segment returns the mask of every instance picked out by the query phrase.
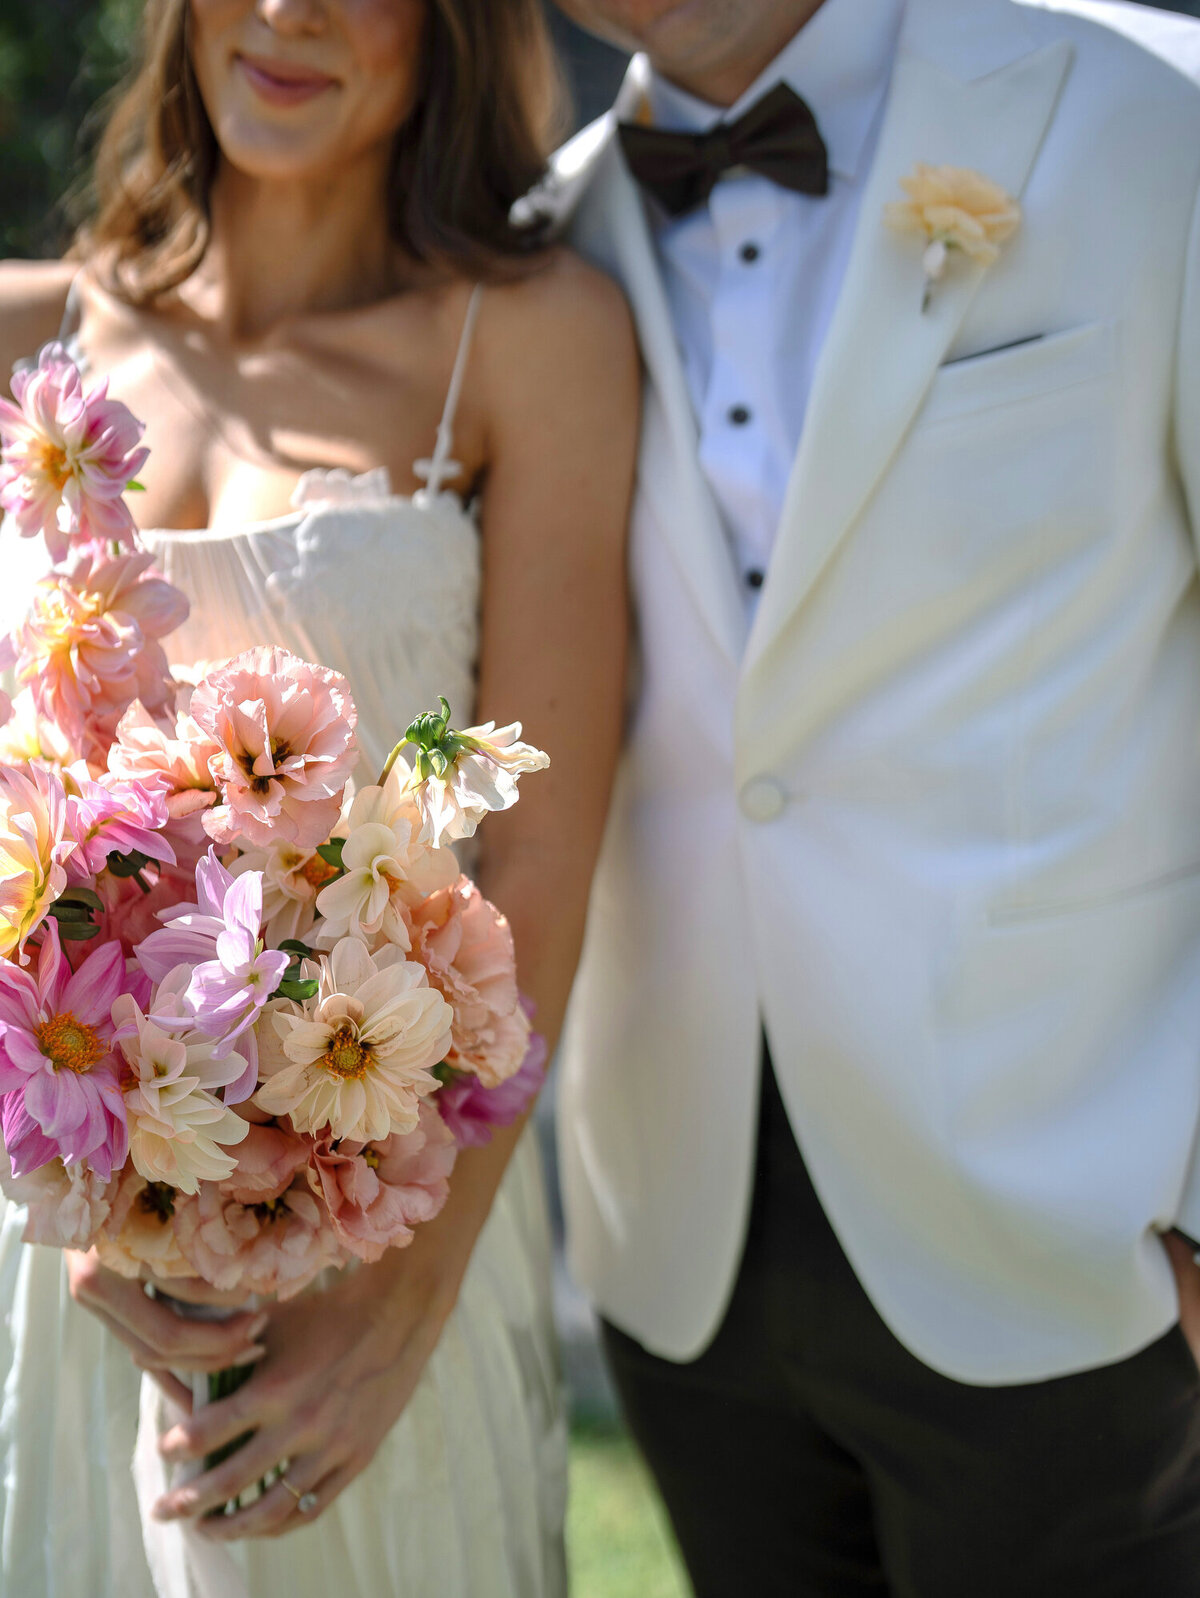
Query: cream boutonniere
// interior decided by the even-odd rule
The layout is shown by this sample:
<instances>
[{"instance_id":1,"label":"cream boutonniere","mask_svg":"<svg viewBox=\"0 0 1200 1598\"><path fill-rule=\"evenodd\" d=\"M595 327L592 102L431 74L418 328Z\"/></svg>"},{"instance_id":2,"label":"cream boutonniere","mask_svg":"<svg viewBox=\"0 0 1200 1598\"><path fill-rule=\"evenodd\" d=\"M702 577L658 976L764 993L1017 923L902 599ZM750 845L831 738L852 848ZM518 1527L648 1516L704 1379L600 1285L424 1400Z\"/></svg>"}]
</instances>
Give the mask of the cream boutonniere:
<instances>
[{"instance_id":1,"label":"cream boutonniere","mask_svg":"<svg viewBox=\"0 0 1200 1598\"><path fill-rule=\"evenodd\" d=\"M900 182L909 199L885 206L885 222L897 232L917 236L925 241L923 311L929 306L933 285L943 276L952 252L957 250L985 267L994 263L999 254L999 245L1015 232L1022 218L1019 203L999 186L975 170L919 163L912 174Z\"/></svg>"}]
</instances>

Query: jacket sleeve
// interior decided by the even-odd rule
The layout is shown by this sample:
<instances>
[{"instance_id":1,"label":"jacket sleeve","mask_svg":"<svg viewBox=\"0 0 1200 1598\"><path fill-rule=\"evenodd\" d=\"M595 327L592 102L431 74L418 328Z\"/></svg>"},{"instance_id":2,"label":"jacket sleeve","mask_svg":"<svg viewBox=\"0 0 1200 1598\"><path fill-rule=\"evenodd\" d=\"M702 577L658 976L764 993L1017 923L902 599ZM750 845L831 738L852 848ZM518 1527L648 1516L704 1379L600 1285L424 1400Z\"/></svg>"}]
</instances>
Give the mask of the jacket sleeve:
<instances>
[{"instance_id":1,"label":"jacket sleeve","mask_svg":"<svg viewBox=\"0 0 1200 1598\"><path fill-rule=\"evenodd\" d=\"M1194 209L1184 283L1176 359L1175 428L1174 447L1186 501L1193 543L1200 564L1200 195ZM1191 1239L1200 1240L1200 1128L1198 1124L1190 1162L1175 1216L1177 1227ZM1200 1027L1196 1039L1196 1069L1200 1073ZM1200 808L1200 793L1193 800Z\"/></svg>"}]
</instances>

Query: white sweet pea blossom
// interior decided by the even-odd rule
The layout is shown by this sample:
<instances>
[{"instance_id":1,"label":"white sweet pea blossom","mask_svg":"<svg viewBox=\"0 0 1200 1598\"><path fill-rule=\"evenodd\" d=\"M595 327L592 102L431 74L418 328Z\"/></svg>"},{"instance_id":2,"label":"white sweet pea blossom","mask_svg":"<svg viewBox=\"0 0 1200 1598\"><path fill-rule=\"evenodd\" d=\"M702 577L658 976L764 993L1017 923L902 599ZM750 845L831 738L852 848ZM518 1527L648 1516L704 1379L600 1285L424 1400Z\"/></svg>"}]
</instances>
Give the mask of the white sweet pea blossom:
<instances>
[{"instance_id":1,"label":"white sweet pea blossom","mask_svg":"<svg viewBox=\"0 0 1200 1598\"><path fill-rule=\"evenodd\" d=\"M424 817L406 786L407 768L396 767L383 785L363 788L355 796L345 820L345 840L340 853L344 874L320 889L315 906L322 919L315 941L319 947L330 948L346 935L370 941L380 936L406 951L411 946L406 912L440 889L452 886L460 874L457 859L450 850L437 847L424 840Z\"/></svg>"},{"instance_id":2,"label":"white sweet pea blossom","mask_svg":"<svg viewBox=\"0 0 1200 1598\"><path fill-rule=\"evenodd\" d=\"M423 817L425 836L437 845L471 837L487 812L509 810L518 800L518 779L522 774L546 769L550 763L548 755L522 740L520 722L497 729L493 722L457 731L449 730L450 709L443 698L441 715L430 713L415 720L403 741L414 748L407 786Z\"/></svg>"}]
</instances>

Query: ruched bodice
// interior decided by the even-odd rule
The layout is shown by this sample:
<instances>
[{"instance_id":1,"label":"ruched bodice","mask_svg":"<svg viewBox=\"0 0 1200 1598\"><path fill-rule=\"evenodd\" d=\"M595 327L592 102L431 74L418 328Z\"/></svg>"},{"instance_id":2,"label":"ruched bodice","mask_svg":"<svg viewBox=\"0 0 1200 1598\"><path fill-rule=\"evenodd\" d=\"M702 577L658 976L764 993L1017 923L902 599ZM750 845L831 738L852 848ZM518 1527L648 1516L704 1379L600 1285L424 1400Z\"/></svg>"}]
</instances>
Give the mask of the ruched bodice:
<instances>
[{"instance_id":1,"label":"ruched bodice","mask_svg":"<svg viewBox=\"0 0 1200 1598\"><path fill-rule=\"evenodd\" d=\"M163 574L189 597L190 617L165 643L174 664L229 656L260 643L274 643L348 676L358 709L364 780L377 771L414 714L436 706L438 694L445 694L461 724L473 707L481 561L476 523L451 493L413 498L392 495L342 504L314 499L289 516L229 531L149 533L143 536Z\"/></svg>"}]
</instances>

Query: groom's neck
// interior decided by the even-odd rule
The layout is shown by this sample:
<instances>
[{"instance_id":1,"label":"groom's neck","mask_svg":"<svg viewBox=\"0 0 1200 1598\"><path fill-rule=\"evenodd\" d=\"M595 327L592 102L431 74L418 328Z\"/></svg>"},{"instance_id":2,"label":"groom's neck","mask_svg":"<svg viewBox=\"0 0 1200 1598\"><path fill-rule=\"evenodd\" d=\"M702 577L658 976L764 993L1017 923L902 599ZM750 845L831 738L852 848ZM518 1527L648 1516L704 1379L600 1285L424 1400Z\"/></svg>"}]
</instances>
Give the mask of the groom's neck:
<instances>
[{"instance_id":1,"label":"groom's neck","mask_svg":"<svg viewBox=\"0 0 1200 1598\"><path fill-rule=\"evenodd\" d=\"M643 42L656 72L694 96L712 105L732 107L818 10L824 0L777 0L765 5L762 0L693 0L680 9L691 18L680 27L653 34Z\"/></svg>"}]
</instances>

